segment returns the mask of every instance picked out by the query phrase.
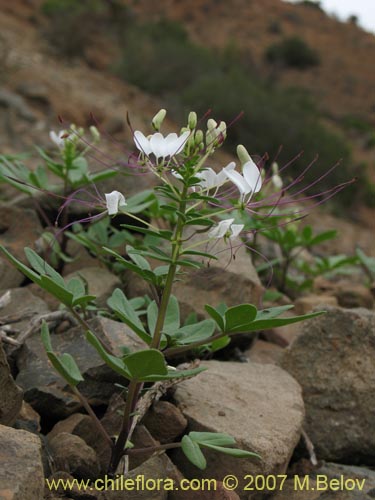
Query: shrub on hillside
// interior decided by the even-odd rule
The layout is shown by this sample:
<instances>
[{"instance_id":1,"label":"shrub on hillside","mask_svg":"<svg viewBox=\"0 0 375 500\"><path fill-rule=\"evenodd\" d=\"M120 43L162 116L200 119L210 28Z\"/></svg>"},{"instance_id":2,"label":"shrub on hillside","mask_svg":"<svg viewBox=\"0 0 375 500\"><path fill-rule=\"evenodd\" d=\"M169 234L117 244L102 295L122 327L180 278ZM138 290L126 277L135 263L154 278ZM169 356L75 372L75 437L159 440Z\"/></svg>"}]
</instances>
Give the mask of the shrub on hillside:
<instances>
[{"instance_id":1,"label":"shrub on hillside","mask_svg":"<svg viewBox=\"0 0 375 500\"><path fill-rule=\"evenodd\" d=\"M285 66L303 70L310 67L318 65L320 62L320 58L316 51L311 48L305 41L298 37L290 37L284 39L280 42L273 44L266 49L265 56L267 61L271 63L277 63Z\"/></svg>"}]
</instances>

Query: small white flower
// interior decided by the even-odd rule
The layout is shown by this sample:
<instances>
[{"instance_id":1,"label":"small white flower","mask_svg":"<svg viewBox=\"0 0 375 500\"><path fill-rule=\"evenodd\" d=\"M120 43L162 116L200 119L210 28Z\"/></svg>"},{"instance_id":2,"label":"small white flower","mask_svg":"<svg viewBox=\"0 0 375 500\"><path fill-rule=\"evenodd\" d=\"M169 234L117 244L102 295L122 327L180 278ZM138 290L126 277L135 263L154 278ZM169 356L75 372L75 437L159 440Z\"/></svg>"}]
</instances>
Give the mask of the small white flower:
<instances>
[{"instance_id":1,"label":"small white flower","mask_svg":"<svg viewBox=\"0 0 375 500\"><path fill-rule=\"evenodd\" d=\"M186 131L178 137L176 133L170 133L165 137L159 132L156 133L147 138L145 137L143 133L139 131L134 131L134 139L137 149L139 150L147 156L153 153L157 160L161 157L163 161L167 157L172 157L181 152L191 132Z\"/></svg>"},{"instance_id":2,"label":"small white flower","mask_svg":"<svg viewBox=\"0 0 375 500\"><path fill-rule=\"evenodd\" d=\"M280 190L283 186L283 182L279 174L273 174L272 177L272 183L275 188L275 189Z\"/></svg>"},{"instance_id":3,"label":"small white flower","mask_svg":"<svg viewBox=\"0 0 375 500\"><path fill-rule=\"evenodd\" d=\"M201 180L199 184L200 187L205 190L208 190L220 187L228 180L227 171L233 170L235 168L235 164L236 163L232 162L229 164L218 173L215 172L212 168L208 168L197 173L196 176Z\"/></svg>"},{"instance_id":4,"label":"small white flower","mask_svg":"<svg viewBox=\"0 0 375 500\"><path fill-rule=\"evenodd\" d=\"M241 195L241 199L244 200L245 196L249 194L256 193L260 191L262 185L262 181L260 172L253 160L248 160L243 166L243 175L234 170L233 166L234 162L232 162L224 169L228 178L236 185L239 190Z\"/></svg>"},{"instance_id":5,"label":"small white flower","mask_svg":"<svg viewBox=\"0 0 375 500\"><path fill-rule=\"evenodd\" d=\"M67 132L64 130L62 130L57 133L54 131L50 131L49 135L51 140L53 141L58 148L63 149L65 145L65 141L68 137L67 136Z\"/></svg>"},{"instance_id":6,"label":"small white flower","mask_svg":"<svg viewBox=\"0 0 375 500\"><path fill-rule=\"evenodd\" d=\"M118 191L112 191L111 193L107 194L105 194L107 210L109 215L116 215L118 212L120 207L128 205L127 204L124 195Z\"/></svg>"},{"instance_id":7,"label":"small white flower","mask_svg":"<svg viewBox=\"0 0 375 500\"><path fill-rule=\"evenodd\" d=\"M221 221L214 227L208 232L208 237L217 239L224 238L228 238L232 240L238 236L244 227L244 224L233 224L234 220L232 217L232 219L228 219Z\"/></svg>"}]
</instances>

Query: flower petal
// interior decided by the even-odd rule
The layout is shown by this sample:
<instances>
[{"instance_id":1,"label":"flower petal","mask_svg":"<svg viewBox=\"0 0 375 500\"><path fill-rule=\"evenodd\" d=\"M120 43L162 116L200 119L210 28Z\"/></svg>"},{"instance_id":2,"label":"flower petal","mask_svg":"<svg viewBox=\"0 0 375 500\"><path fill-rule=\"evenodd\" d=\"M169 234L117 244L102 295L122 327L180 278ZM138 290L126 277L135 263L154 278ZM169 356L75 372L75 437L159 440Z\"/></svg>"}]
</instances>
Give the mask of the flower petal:
<instances>
[{"instance_id":1,"label":"flower petal","mask_svg":"<svg viewBox=\"0 0 375 500\"><path fill-rule=\"evenodd\" d=\"M114 215L118 213L119 207L127 205L124 195L118 191L112 191L111 193L107 194L105 194L107 210L109 215Z\"/></svg>"},{"instance_id":2,"label":"flower petal","mask_svg":"<svg viewBox=\"0 0 375 500\"><path fill-rule=\"evenodd\" d=\"M227 233L230 227L234 220L233 217L232 219L228 219L221 221L214 227L208 232L208 237L211 238L216 238L218 239L224 237Z\"/></svg>"},{"instance_id":3,"label":"flower petal","mask_svg":"<svg viewBox=\"0 0 375 500\"><path fill-rule=\"evenodd\" d=\"M251 188L242 175L237 172L238 171L232 170L227 170L227 168L224 168L227 177L236 185L242 196L251 192Z\"/></svg>"},{"instance_id":4,"label":"flower petal","mask_svg":"<svg viewBox=\"0 0 375 500\"><path fill-rule=\"evenodd\" d=\"M134 134L134 141L137 148L140 151L146 155L149 155L151 152L150 142L144 135L141 131L135 131Z\"/></svg>"},{"instance_id":5,"label":"flower petal","mask_svg":"<svg viewBox=\"0 0 375 500\"><path fill-rule=\"evenodd\" d=\"M259 170L255 163L251 160L246 162L243 166L243 174L245 179L247 183L250 187L252 192L256 193L260 191L262 184L261 175Z\"/></svg>"},{"instance_id":6,"label":"flower petal","mask_svg":"<svg viewBox=\"0 0 375 500\"><path fill-rule=\"evenodd\" d=\"M150 140L150 144L152 153L154 154L157 159L166 157L165 144L165 140L162 134L158 132L158 133L153 134Z\"/></svg>"},{"instance_id":7,"label":"flower petal","mask_svg":"<svg viewBox=\"0 0 375 500\"><path fill-rule=\"evenodd\" d=\"M171 156L175 155L179 153L183 150L185 144L190 134L190 131L185 131L181 136L176 139L176 141L174 145L175 151L171 151Z\"/></svg>"},{"instance_id":8,"label":"flower petal","mask_svg":"<svg viewBox=\"0 0 375 500\"><path fill-rule=\"evenodd\" d=\"M231 227L231 232L230 239L234 239L235 238L240 234L244 227L244 225L242 224L232 224Z\"/></svg>"}]
</instances>

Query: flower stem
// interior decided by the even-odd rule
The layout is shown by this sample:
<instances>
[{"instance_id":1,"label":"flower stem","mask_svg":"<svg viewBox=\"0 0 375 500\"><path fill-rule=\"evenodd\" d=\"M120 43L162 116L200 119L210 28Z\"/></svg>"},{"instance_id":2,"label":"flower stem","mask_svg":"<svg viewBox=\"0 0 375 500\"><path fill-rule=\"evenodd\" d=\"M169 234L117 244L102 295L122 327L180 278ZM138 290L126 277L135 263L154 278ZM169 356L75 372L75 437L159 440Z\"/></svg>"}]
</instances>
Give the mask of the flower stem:
<instances>
[{"instance_id":1,"label":"flower stem","mask_svg":"<svg viewBox=\"0 0 375 500\"><path fill-rule=\"evenodd\" d=\"M177 263L181 248L183 228L184 228L184 218L182 214L185 214L186 208L186 203L187 187L184 186L181 194L179 208L178 207L179 214L177 223L173 237L172 244L172 259L167 276L161 300L153 337L150 347L151 348L159 349L161 337L168 305L177 268Z\"/></svg>"}]
</instances>

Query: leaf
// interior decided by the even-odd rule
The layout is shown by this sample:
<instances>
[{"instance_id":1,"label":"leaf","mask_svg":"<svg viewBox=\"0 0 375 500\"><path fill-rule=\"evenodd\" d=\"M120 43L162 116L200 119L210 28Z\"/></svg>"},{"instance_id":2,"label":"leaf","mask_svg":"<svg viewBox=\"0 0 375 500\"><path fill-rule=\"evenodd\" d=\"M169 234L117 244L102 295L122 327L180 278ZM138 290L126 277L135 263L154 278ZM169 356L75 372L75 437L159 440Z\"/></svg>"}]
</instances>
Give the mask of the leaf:
<instances>
[{"instance_id":1,"label":"leaf","mask_svg":"<svg viewBox=\"0 0 375 500\"><path fill-rule=\"evenodd\" d=\"M201 447L202 446L225 454L239 458L245 458L254 457L260 459L261 457L257 453L244 450L236 448L229 448L206 443L202 443Z\"/></svg>"},{"instance_id":2,"label":"leaf","mask_svg":"<svg viewBox=\"0 0 375 500\"><path fill-rule=\"evenodd\" d=\"M164 324L162 330L165 333L172 335L179 329L180 325L180 315L179 304L177 298L173 295L171 295L168 304Z\"/></svg>"},{"instance_id":3,"label":"leaf","mask_svg":"<svg viewBox=\"0 0 375 500\"><path fill-rule=\"evenodd\" d=\"M155 301L152 301L147 308L147 323L150 335L153 336L154 334L158 313L158 309L157 305Z\"/></svg>"},{"instance_id":4,"label":"leaf","mask_svg":"<svg viewBox=\"0 0 375 500\"><path fill-rule=\"evenodd\" d=\"M63 287L54 281L51 277L43 274L40 278L39 283L40 287L47 291L53 295L65 305L69 307L72 306L73 300L73 295L67 290L65 286Z\"/></svg>"},{"instance_id":5,"label":"leaf","mask_svg":"<svg viewBox=\"0 0 375 500\"><path fill-rule=\"evenodd\" d=\"M133 330L142 340L148 344L150 344L152 339L150 335L146 332L137 314L134 310L130 303L123 292L117 288L110 297L107 302L110 308L115 311L119 318Z\"/></svg>"},{"instance_id":6,"label":"leaf","mask_svg":"<svg viewBox=\"0 0 375 500\"><path fill-rule=\"evenodd\" d=\"M328 230L330 231L323 232L317 235L310 240L309 245L310 247L314 245L316 245L328 240L335 238L337 234L337 230Z\"/></svg>"},{"instance_id":7,"label":"leaf","mask_svg":"<svg viewBox=\"0 0 375 500\"><path fill-rule=\"evenodd\" d=\"M307 320L321 315L321 314L325 314L326 311L321 311L317 312L304 315L291 317L287 318L280 318L257 320L253 321L251 325L250 324L246 331L251 331L264 330L268 329L287 325Z\"/></svg>"},{"instance_id":8,"label":"leaf","mask_svg":"<svg viewBox=\"0 0 375 500\"><path fill-rule=\"evenodd\" d=\"M235 439L231 436L223 433L207 432L200 432L192 431L187 435L194 441L201 444L205 444L206 443L219 446L230 446L236 443Z\"/></svg>"},{"instance_id":9,"label":"leaf","mask_svg":"<svg viewBox=\"0 0 375 500\"><path fill-rule=\"evenodd\" d=\"M170 380L183 378L196 376L198 374L208 369L204 367L200 367L192 369L184 370L168 370L168 373L165 375L152 375L145 377L143 377L142 381L153 382L165 380Z\"/></svg>"},{"instance_id":10,"label":"leaf","mask_svg":"<svg viewBox=\"0 0 375 500\"><path fill-rule=\"evenodd\" d=\"M88 341L96 350L105 363L113 370L117 373L131 381L131 376L128 370L124 365L123 360L108 353L106 351L102 345L96 337L91 331L87 331L86 336Z\"/></svg>"},{"instance_id":11,"label":"leaf","mask_svg":"<svg viewBox=\"0 0 375 500\"><path fill-rule=\"evenodd\" d=\"M37 254L35 251L28 247L27 246L24 250L26 256L32 268L36 271L41 275L47 275L51 277L52 280L65 289L66 286L65 282L62 276Z\"/></svg>"},{"instance_id":12,"label":"leaf","mask_svg":"<svg viewBox=\"0 0 375 500\"><path fill-rule=\"evenodd\" d=\"M209 305L205 305L205 309L208 314L213 318L219 327L222 332L224 332L225 327L225 323L223 315L216 309Z\"/></svg>"},{"instance_id":13,"label":"leaf","mask_svg":"<svg viewBox=\"0 0 375 500\"><path fill-rule=\"evenodd\" d=\"M255 321L267 319L271 319L276 317L293 308L294 308L294 305L283 305L285 306L280 306L272 307L262 310L258 310L256 316Z\"/></svg>"},{"instance_id":14,"label":"leaf","mask_svg":"<svg viewBox=\"0 0 375 500\"><path fill-rule=\"evenodd\" d=\"M132 379L139 381L147 380L147 377L154 376L167 375L168 371L163 354L158 349L148 349L146 350L138 351L125 357L123 360L124 364L129 372Z\"/></svg>"},{"instance_id":15,"label":"leaf","mask_svg":"<svg viewBox=\"0 0 375 500\"><path fill-rule=\"evenodd\" d=\"M40 285L40 276L21 262L19 260L12 256L12 254L2 245L0 245L0 250L9 261L21 272L32 281Z\"/></svg>"},{"instance_id":16,"label":"leaf","mask_svg":"<svg viewBox=\"0 0 375 500\"><path fill-rule=\"evenodd\" d=\"M215 328L215 322L210 319L207 319L200 322L190 325L185 326L176 331L175 335L178 340L177 345L186 345L200 341L206 339L209 343L209 338L213 335Z\"/></svg>"},{"instance_id":17,"label":"leaf","mask_svg":"<svg viewBox=\"0 0 375 500\"><path fill-rule=\"evenodd\" d=\"M140 269L145 270L151 270L151 268L149 262L143 257L142 256L139 251L136 251L132 246L128 245L126 247L126 251L130 258Z\"/></svg>"},{"instance_id":18,"label":"leaf","mask_svg":"<svg viewBox=\"0 0 375 500\"><path fill-rule=\"evenodd\" d=\"M243 305L234 306L227 309L224 315L225 319L225 331L226 333L243 331L256 318L257 313L257 309L254 305L248 304L241 304Z\"/></svg>"},{"instance_id":19,"label":"leaf","mask_svg":"<svg viewBox=\"0 0 375 500\"><path fill-rule=\"evenodd\" d=\"M224 348L231 342L231 338L228 336L224 336L215 340L210 343L210 349L213 353L214 352L218 351Z\"/></svg>"},{"instance_id":20,"label":"leaf","mask_svg":"<svg viewBox=\"0 0 375 500\"><path fill-rule=\"evenodd\" d=\"M181 448L183 452L190 462L203 471L206 467L207 463L205 458L198 444L193 441L187 434L181 439Z\"/></svg>"}]
</instances>

